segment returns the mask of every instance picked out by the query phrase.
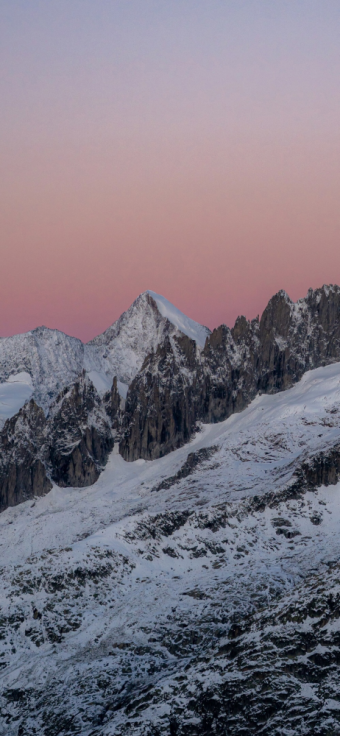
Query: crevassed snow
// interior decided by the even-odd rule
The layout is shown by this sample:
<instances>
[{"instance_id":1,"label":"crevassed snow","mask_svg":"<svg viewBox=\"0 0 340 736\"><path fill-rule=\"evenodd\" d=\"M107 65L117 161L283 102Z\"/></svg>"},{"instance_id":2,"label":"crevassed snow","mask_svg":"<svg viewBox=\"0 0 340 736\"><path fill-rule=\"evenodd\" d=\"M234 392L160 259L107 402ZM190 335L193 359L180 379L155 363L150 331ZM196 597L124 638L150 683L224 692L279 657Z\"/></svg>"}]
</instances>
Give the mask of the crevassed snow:
<instances>
[{"instance_id":1,"label":"crevassed snow","mask_svg":"<svg viewBox=\"0 0 340 736\"><path fill-rule=\"evenodd\" d=\"M18 374L12 375L5 382L0 384L0 427L2 427L5 421L15 415L19 410L30 398L33 392L33 388L31 376L26 372L22 372Z\"/></svg>"},{"instance_id":2,"label":"crevassed snow","mask_svg":"<svg viewBox=\"0 0 340 736\"><path fill-rule=\"evenodd\" d=\"M183 333L195 341L200 347L204 347L206 339L210 333L210 330L188 317L183 313L164 297L150 290L147 291L152 297L156 303L161 315L166 318Z\"/></svg>"}]
</instances>

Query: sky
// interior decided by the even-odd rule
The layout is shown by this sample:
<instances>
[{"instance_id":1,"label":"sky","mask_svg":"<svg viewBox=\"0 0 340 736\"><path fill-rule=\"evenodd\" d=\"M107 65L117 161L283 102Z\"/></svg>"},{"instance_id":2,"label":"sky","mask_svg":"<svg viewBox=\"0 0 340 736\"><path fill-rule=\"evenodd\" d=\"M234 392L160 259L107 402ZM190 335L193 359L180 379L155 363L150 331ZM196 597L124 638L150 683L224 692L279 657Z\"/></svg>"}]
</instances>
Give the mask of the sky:
<instances>
[{"instance_id":1,"label":"sky","mask_svg":"<svg viewBox=\"0 0 340 736\"><path fill-rule=\"evenodd\" d=\"M145 0L0 0L0 336L23 332L43 324L87 340L106 329L146 288L162 294L190 317L212 328L224 322L231 326L239 313L250 319L261 313L270 297L282 287L295 300L324 283L340 283L340 0Z\"/></svg>"}]
</instances>

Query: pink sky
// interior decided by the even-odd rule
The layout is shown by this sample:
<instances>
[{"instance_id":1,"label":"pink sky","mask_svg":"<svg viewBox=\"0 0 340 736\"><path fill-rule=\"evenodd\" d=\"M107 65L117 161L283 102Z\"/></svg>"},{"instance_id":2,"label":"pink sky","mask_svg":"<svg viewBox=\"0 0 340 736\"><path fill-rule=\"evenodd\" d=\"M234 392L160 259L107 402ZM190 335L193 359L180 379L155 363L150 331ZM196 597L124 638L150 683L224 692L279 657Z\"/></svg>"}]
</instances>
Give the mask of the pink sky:
<instances>
[{"instance_id":1,"label":"pink sky","mask_svg":"<svg viewBox=\"0 0 340 736\"><path fill-rule=\"evenodd\" d=\"M0 150L2 173L0 184L0 335L9 335L46 324L87 340L105 329L147 288L162 294L191 317L212 328L223 322L231 325L240 312L251 318L261 313L271 295L282 287L295 299L305 295L309 287L340 282L340 145L339 138L340 98L337 73L340 57L331 1L323 25L315 15L296 18L282 14L259 17L252 2L246 3L250 16L228 13L213 1L215 16L206 22L203 3L198 2L198 15L145 17L125 18L122 3L117 18L111 4L99 1L104 17L96 23L75 13L71 25L66 4L52 2L53 12L47 16L39 2L35 17L25 17L20 27L13 26L0 60L7 71L0 85L5 104L0 115ZM60 7L64 8L63 45L55 29ZM92 4L74 4L80 14ZM117 50L113 42L115 32L122 45Z\"/></svg>"}]
</instances>

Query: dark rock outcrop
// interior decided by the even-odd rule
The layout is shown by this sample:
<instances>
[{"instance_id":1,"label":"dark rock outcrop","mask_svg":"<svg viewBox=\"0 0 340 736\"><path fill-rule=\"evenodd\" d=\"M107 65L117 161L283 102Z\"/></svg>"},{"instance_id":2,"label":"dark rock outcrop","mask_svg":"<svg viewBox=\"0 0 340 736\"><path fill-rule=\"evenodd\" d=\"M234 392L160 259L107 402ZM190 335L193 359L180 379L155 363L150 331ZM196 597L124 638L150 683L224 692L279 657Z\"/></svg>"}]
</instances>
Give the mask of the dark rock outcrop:
<instances>
[{"instance_id":1,"label":"dark rock outcrop","mask_svg":"<svg viewBox=\"0 0 340 736\"><path fill-rule=\"evenodd\" d=\"M340 446L338 443L332 447L317 454L308 460L302 463L300 467L295 474L298 480L293 484L292 489L309 489L314 490L319 487L323 486L336 485L340 478Z\"/></svg>"},{"instance_id":2,"label":"dark rock outcrop","mask_svg":"<svg viewBox=\"0 0 340 736\"><path fill-rule=\"evenodd\" d=\"M197 350L196 343L184 334L183 337L166 338L156 351L145 359L142 369L132 383L128 392L123 423L123 434L120 444L120 452L125 460L134 460L139 457L154 459L164 455L188 441L193 431L198 410L196 405L197 397L195 374L197 362Z\"/></svg>"},{"instance_id":3,"label":"dark rock outcrop","mask_svg":"<svg viewBox=\"0 0 340 736\"><path fill-rule=\"evenodd\" d=\"M34 497L43 495L52 488L51 479L60 486L84 487L93 484L97 479L106 462L114 443L110 420L92 383L83 373L69 389L64 389L52 406L50 414L46 418L42 409L32 400L28 403L13 417L6 422L0 434L0 510Z\"/></svg>"},{"instance_id":4,"label":"dark rock outcrop","mask_svg":"<svg viewBox=\"0 0 340 736\"><path fill-rule=\"evenodd\" d=\"M217 328L207 340L201 358L201 364L199 368L199 380L201 393L200 412L197 418L205 422L217 422L223 420L232 414L242 410L257 394L257 383L256 378L259 362L259 324L257 319L249 323L243 316L236 320L235 327L231 330L224 325Z\"/></svg>"},{"instance_id":5,"label":"dark rock outcrop","mask_svg":"<svg viewBox=\"0 0 340 736\"><path fill-rule=\"evenodd\" d=\"M43 450L46 421L43 410L32 400L13 417L6 422L0 434L0 510L10 507L35 496L42 496L51 489L52 485L47 475L45 466L43 462Z\"/></svg>"},{"instance_id":6,"label":"dark rock outcrop","mask_svg":"<svg viewBox=\"0 0 340 736\"><path fill-rule=\"evenodd\" d=\"M48 439L47 462L50 469L52 479L60 486L72 486L81 487L93 484L97 479L107 460L109 452L113 449L113 440L110 424L104 414L100 399L92 383L83 373L76 383L68 390L63 392L52 407L48 423Z\"/></svg>"},{"instance_id":7,"label":"dark rock outcrop","mask_svg":"<svg viewBox=\"0 0 340 736\"><path fill-rule=\"evenodd\" d=\"M129 387L125 407L118 391L117 378L113 379L112 389L101 398L84 372L60 393L50 408L47 419L35 402L28 403L17 415L7 422L0 434L0 502L2 508L46 491L51 485L50 478L61 486L86 486L95 482L106 462L115 437L119 442L120 452L126 461L158 458L186 443L195 431L198 422L218 422L245 408L259 392L271 393L287 389L300 379L305 371L340 360L340 287L326 286L314 291L310 289L306 298L293 303L284 291L280 291L269 302L261 318L250 321L240 316L232 329L223 324L208 336L203 350L199 349L195 341L175 330L168 321L155 314L162 328L156 349L149 354ZM157 308L151 296L147 295L147 308L153 313Z\"/></svg>"},{"instance_id":8,"label":"dark rock outcrop","mask_svg":"<svg viewBox=\"0 0 340 736\"><path fill-rule=\"evenodd\" d=\"M314 291L310 289L306 298L294 303L284 291L280 291L269 302L261 318L249 322L243 316L237 319L232 330L223 324L211 333L201 354L189 337L182 339L167 337L155 353L148 357L130 387L127 398L120 452L126 460L134 460L140 457L150 459L161 456L185 443L191 436L198 421L218 422L245 408L259 392L272 393L290 388L308 370L340 360L340 288L336 286L325 286Z\"/></svg>"},{"instance_id":9,"label":"dark rock outcrop","mask_svg":"<svg viewBox=\"0 0 340 736\"><path fill-rule=\"evenodd\" d=\"M195 452L189 453L185 462L180 469L175 475L165 479L151 490L158 492L164 489L168 489L176 483L192 474L196 470L198 466L207 461L217 452L218 446L214 445L214 446L203 448Z\"/></svg>"},{"instance_id":10,"label":"dark rock outcrop","mask_svg":"<svg viewBox=\"0 0 340 736\"><path fill-rule=\"evenodd\" d=\"M113 382L111 390L105 393L103 397L103 403L105 411L111 422L112 427L116 430L118 430L122 422L123 410L122 406L124 403L119 393L117 383L117 378L115 375Z\"/></svg>"}]
</instances>

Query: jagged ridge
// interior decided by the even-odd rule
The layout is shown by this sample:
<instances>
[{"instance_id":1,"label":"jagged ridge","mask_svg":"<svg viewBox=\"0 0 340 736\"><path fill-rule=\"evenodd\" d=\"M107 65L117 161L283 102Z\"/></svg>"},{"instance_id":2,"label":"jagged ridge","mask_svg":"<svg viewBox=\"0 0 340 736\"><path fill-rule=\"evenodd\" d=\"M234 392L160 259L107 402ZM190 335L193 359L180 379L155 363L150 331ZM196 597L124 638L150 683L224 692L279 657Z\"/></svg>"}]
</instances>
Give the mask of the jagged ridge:
<instances>
[{"instance_id":1,"label":"jagged ridge","mask_svg":"<svg viewBox=\"0 0 340 736\"><path fill-rule=\"evenodd\" d=\"M187 337L176 340L166 339L156 352L146 358L142 368L133 381L128 393L123 424L124 432L119 449L126 460L134 460L140 457L150 459L161 456L179 446L191 436L198 421L209 422L220 421L245 408L259 392L271 393L289 388L308 370L340 360L340 288L336 286L325 287L309 291L306 298L293 303L285 292L281 291L271 299L260 320L247 321L244 317L238 318L232 330L223 324L207 338L203 351L198 350L196 344Z\"/></svg>"},{"instance_id":2,"label":"jagged ridge","mask_svg":"<svg viewBox=\"0 0 340 736\"><path fill-rule=\"evenodd\" d=\"M62 485L84 486L93 483L104 466L115 439L125 460L152 459L162 456L186 443L196 430L198 422L218 422L245 408L259 392L271 393L289 388L309 369L340 360L340 289L336 286L323 286L294 304L283 290L271 299L260 320L247 321L244 317L238 318L232 330L223 324L211 333L187 318L159 296L145 291L111 328L85 346L78 340L43 327L25 335L0 340L0 369L2 378L24 371L33 378L33 404L28 404L24 411L25 417L40 402L46 413L45 432L34 435L34 423L26 422L27 438L17 422L6 424L1 433L0 441L3 448L7 446L9 433L15 435L10 452L3 449L0 468L1 507L39 493L50 485L49 478ZM16 479L9 488L9 467ZM30 451L23 456L21 448L30 444ZM127 391L126 402L121 398L122 386ZM33 467L39 467L39 474L33 472Z\"/></svg>"}]
</instances>

